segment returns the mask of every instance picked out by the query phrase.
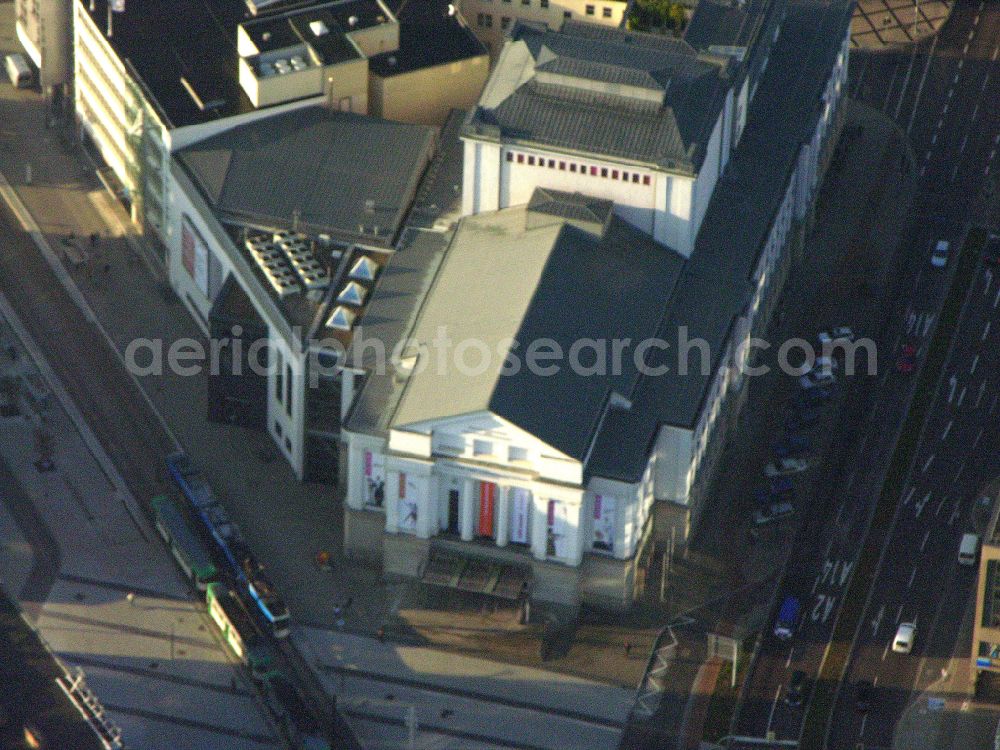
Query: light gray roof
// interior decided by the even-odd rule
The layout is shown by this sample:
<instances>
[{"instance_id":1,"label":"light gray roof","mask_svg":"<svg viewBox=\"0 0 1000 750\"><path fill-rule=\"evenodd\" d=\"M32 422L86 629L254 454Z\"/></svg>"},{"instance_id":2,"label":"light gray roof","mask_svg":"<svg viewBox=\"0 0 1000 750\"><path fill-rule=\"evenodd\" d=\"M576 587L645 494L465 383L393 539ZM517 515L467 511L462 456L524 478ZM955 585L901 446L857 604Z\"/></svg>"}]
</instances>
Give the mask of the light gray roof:
<instances>
[{"instance_id":1,"label":"light gray roof","mask_svg":"<svg viewBox=\"0 0 1000 750\"><path fill-rule=\"evenodd\" d=\"M313 106L255 120L181 149L176 156L200 188L223 222L285 228L296 221L300 232L327 233L339 239L385 245L393 243L411 203L435 145L435 131L430 127L392 122Z\"/></svg>"},{"instance_id":2,"label":"light gray roof","mask_svg":"<svg viewBox=\"0 0 1000 750\"><path fill-rule=\"evenodd\" d=\"M701 56L684 41L665 36L641 34L567 21L559 32L524 23L516 24L482 95L465 126L465 135L533 143L573 153L592 153L678 171L697 172L703 159L705 147L720 113L729 84L725 59Z\"/></svg>"},{"instance_id":3,"label":"light gray roof","mask_svg":"<svg viewBox=\"0 0 1000 750\"><path fill-rule=\"evenodd\" d=\"M589 473L634 482L640 478L660 424L694 428L731 327L751 302L751 277L772 226L803 143L812 137L822 105L821 97L850 21L850 1L791 0L783 29L750 110L747 125L737 149L710 202L694 251L686 266L659 335L670 343L678 340L678 327L686 325L688 339L702 338L708 341L712 357L711 366L704 374L697 365L682 377L673 366L666 376L645 378L633 396L632 410L610 412L590 460Z\"/></svg>"},{"instance_id":4,"label":"light gray roof","mask_svg":"<svg viewBox=\"0 0 1000 750\"><path fill-rule=\"evenodd\" d=\"M654 334L684 259L610 213L603 236L585 231L561 218L562 210L547 214L541 211L559 201L586 205L591 199L548 191L546 200L533 209L523 206L465 218L459 226L412 334L415 343L430 343L443 327L454 346L468 339L483 343L492 354L489 366L475 372L452 365L438 369L434 349L425 360L426 368L411 375L391 425L399 428L431 420L487 411L507 420L571 457L583 460L596 433L611 392L630 392L639 376L630 356L624 357L621 373L598 377L575 373L565 357L554 375L533 374L525 364L525 351L532 342L551 339L567 354L575 341L589 338L609 342L617 338L643 339ZM502 368L509 353L521 359L522 367L509 374Z\"/></svg>"}]
</instances>

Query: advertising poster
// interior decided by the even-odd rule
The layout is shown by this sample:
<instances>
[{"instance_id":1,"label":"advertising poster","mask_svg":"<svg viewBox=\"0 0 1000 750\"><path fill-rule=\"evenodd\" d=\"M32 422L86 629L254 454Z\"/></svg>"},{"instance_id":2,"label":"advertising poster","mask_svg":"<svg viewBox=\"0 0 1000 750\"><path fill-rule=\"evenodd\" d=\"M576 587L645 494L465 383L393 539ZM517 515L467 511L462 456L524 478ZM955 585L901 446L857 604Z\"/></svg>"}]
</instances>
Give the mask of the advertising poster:
<instances>
[{"instance_id":1,"label":"advertising poster","mask_svg":"<svg viewBox=\"0 0 1000 750\"><path fill-rule=\"evenodd\" d=\"M564 559L569 557L569 543L568 534L569 530L568 515L568 509L565 503L551 498L548 502L548 509L547 530L548 534L547 545L547 554L553 557Z\"/></svg>"},{"instance_id":2,"label":"advertising poster","mask_svg":"<svg viewBox=\"0 0 1000 750\"><path fill-rule=\"evenodd\" d=\"M592 544L593 548L611 552L613 548L615 533L615 518L617 501L615 497L596 495L594 502L593 527L593 537Z\"/></svg>"},{"instance_id":3,"label":"advertising poster","mask_svg":"<svg viewBox=\"0 0 1000 750\"><path fill-rule=\"evenodd\" d=\"M364 471L365 475L364 494L364 501L366 505L382 507L384 503L385 481L384 456L375 454L370 451L364 451Z\"/></svg>"},{"instance_id":4,"label":"advertising poster","mask_svg":"<svg viewBox=\"0 0 1000 750\"><path fill-rule=\"evenodd\" d=\"M531 497L530 492L523 488L511 488L511 508L509 532L509 539L511 543L528 544L529 540L530 507Z\"/></svg>"},{"instance_id":5,"label":"advertising poster","mask_svg":"<svg viewBox=\"0 0 1000 750\"><path fill-rule=\"evenodd\" d=\"M497 484L489 482L480 482L479 486L480 490L480 500L478 526L478 535L482 537L487 537L492 538L494 533L495 504L497 492Z\"/></svg>"},{"instance_id":6,"label":"advertising poster","mask_svg":"<svg viewBox=\"0 0 1000 750\"><path fill-rule=\"evenodd\" d=\"M401 472L399 478L398 526L399 530L412 533L416 531L418 515L418 495L414 480Z\"/></svg>"}]
</instances>

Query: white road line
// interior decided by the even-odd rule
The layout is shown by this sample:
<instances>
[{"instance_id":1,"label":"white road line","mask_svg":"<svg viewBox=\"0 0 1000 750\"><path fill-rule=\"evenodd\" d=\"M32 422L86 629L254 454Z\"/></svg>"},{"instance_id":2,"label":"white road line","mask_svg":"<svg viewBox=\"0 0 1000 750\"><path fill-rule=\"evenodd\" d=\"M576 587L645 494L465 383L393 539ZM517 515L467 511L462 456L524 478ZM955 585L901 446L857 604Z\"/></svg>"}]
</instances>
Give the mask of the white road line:
<instances>
[{"instance_id":1,"label":"white road line","mask_svg":"<svg viewBox=\"0 0 1000 750\"><path fill-rule=\"evenodd\" d=\"M770 713L767 725L767 730L770 731L771 726L778 701L781 691L781 685L779 685L776 691L774 699Z\"/></svg>"},{"instance_id":2,"label":"white road line","mask_svg":"<svg viewBox=\"0 0 1000 750\"><path fill-rule=\"evenodd\" d=\"M925 550L926 544L929 538L930 534L930 530L928 529L922 542L920 548L921 553ZM898 618L897 621L898 623Z\"/></svg>"},{"instance_id":3,"label":"white road line","mask_svg":"<svg viewBox=\"0 0 1000 750\"><path fill-rule=\"evenodd\" d=\"M968 39L970 42L973 38L975 33L975 29L970 29Z\"/></svg>"},{"instance_id":4,"label":"white road line","mask_svg":"<svg viewBox=\"0 0 1000 750\"><path fill-rule=\"evenodd\" d=\"M963 459L963 461L960 465L958 470L956 473L954 482L955 481L956 483L964 470L965 466L965 462Z\"/></svg>"},{"instance_id":5,"label":"white road line","mask_svg":"<svg viewBox=\"0 0 1000 750\"><path fill-rule=\"evenodd\" d=\"M960 504L956 503L955 509L953 510L952 514L949 519L948 525L953 527L955 520L960 516Z\"/></svg>"},{"instance_id":6,"label":"white road line","mask_svg":"<svg viewBox=\"0 0 1000 750\"><path fill-rule=\"evenodd\" d=\"M903 605L901 604L897 613L895 620L896 625L900 622L903 608Z\"/></svg>"},{"instance_id":7,"label":"white road line","mask_svg":"<svg viewBox=\"0 0 1000 750\"><path fill-rule=\"evenodd\" d=\"M932 145L936 143L938 135L938 133L936 132L932 135L932 139L931 141Z\"/></svg>"},{"instance_id":8,"label":"white road line","mask_svg":"<svg viewBox=\"0 0 1000 750\"><path fill-rule=\"evenodd\" d=\"M961 408L967 388L966 386L963 386L958 398L956 406Z\"/></svg>"},{"instance_id":9,"label":"white road line","mask_svg":"<svg viewBox=\"0 0 1000 750\"><path fill-rule=\"evenodd\" d=\"M960 58L958 62L958 70L960 71L964 65L964 58ZM956 73L955 79L956 83L960 74Z\"/></svg>"},{"instance_id":10,"label":"white road line","mask_svg":"<svg viewBox=\"0 0 1000 750\"><path fill-rule=\"evenodd\" d=\"M970 370L970 374L974 374L980 358L979 354L975 354ZM985 380L984 383L985 385Z\"/></svg>"},{"instance_id":11,"label":"white road line","mask_svg":"<svg viewBox=\"0 0 1000 750\"><path fill-rule=\"evenodd\" d=\"M994 148L990 151L989 155L988 160L991 161L994 159L996 153L996 149Z\"/></svg>"},{"instance_id":12,"label":"white road line","mask_svg":"<svg viewBox=\"0 0 1000 750\"><path fill-rule=\"evenodd\" d=\"M968 42L964 45L963 51L963 55L965 55L968 53L969 47L970 46Z\"/></svg>"},{"instance_id":13,"label":"white road line","mask_svg":"<svg viewBox=\"0 0 1000 750\"><path fill-rule=\"evenodd\" d=\"M889 644L887 643L884 649L881 659L883 661L885 661L889 650Z\"/></svg>"},{"instance_id":14,"label":"white road line","mask_svg":"<svg viewBox=\"0 0 1000 750\"><path fill-rule=\"evenodd\" d=\"M952 402L957 385L957 378L954 374L949 377L949 394L947 400L949 404Z\"/></svg>"},{"instance_id":15,"label":"white road line","mask_svg":"<svg viewBox=\"0 0 1000 750\"><path fill-rule=\"evenodd\" d=\"M925 175L926 171L926 165L921 166L920 175L922 177Z\"/></svg>"},{"instance_id":16,"label":"white road line","mask_svg":"<svg viewBox=\"0 0 1000 750\"><path fill-rule=\"evenodd\" d=\"M942 499L939 503L935 512L935 517L937 517L942 509L946 501L946 498L942 498Z\"/></svg>"},{"instance_id":17,"label":"white road line","mask_svg":"<svg viewBox=\"0 0 1000 750\"><path fill-rule=\"evenodd\" d=\"M911 487L904 500L904 506L908 504L913 495L915 491L915 486L911 486Z\"/></svg>"},{"instance_id":18,"label":"white road line","mask_svg":"<svg viewBox=\"0 0 1000 750\"><path fill-rule=\"evenodd\" d=\"M959 172L960 162L956 162L951 174L950 179L951 182L954 182L957 176L958 170Z\"/></svg>"},{"instance_id":19,"label":"white road line","mask_svg":"<svg viewBox=\"0 0 1000 750\"><path fill-rule=\"evenodd\" d=\"M839 507L835 523L838 525L840 524L842 515L845 507L845 504L842 503Z\"/></svg>"},{"instance_id":20,"label":"white road line","mask_svg":"<svg viewBox=\"0 0 1000 750\"><path fill-rule=\"evenodd\" d=\"M928 491L926 495L915 506L915 517L918 518L922 513L924 507L931 497L931 491Z\"/></svg>"},{"instance_id":21,"label":"white road line","mask_svg":"<svg viewBox=\"0 0 1000 750\"><path fill-rule=\"evenodd\" d=\"M994 300L993 307L995 310L997 307L998 303L1000 303L1000 288L998 288L998 290ZM991 154L995 153L995 149L992 153Z\"/></svg>"},{"instance_id":22,"label":"white road line","mask_svg":"<svg viewBox=\"0 0 1000 750\"><path fill-rule=\"evenodd\" d=\"M1000 54L1000 45L998 45L994 50L991 57L991 61L995 62Z\"/></svg>"},{"instance_id":23,"label":"white road line","mask_svg":"<svg viewBox=\"0 0 1000 750\"><path fill-rule=\"evenodd\" d=\"M974 450L977 446L984 432L984 428L981 427L978 432L976 437L972 445L972 447Z\"/></svg>"},{"instance_id":24,"label":"white road line","mask_svg":"<svg viewBox=\"0 0 1000 750\"><path fill-rule=\"evenodd\" d=\"M950 99L944 104L943 111L942 109L943 114L947 114L949 110L950 106Z\"/></svg>"},{"instance_id":25,"label":"white road line","mask_svg":"<svg viewBox=\"0 0 1000 750\"><path fill-rule=\"evenodd\" d=\"M985 341L990 331L991 325L991 321L987 320L984 327L981 337L981 341Z\"/></svg>"},{"instance_id":26,"label":"white road line","mask_svg":"<svg viewBox=\"0 0 1000 750\"><path fill-rule=\"evenodd\" d=\"M909 588L913 585L917 571L917 567L915 565L913 569L912 569L907 588Z\"/></svg>"},{"instance_id":27,"label":"white road line","mask_svg":"<svg viewBox=\"0 0 1000 750\"><path fill-rule=\"evenodd\" d=\"M978 112L979 106L978 101L976 105L975 105L971 115L970 120L975 120L976 117Z\"/></svg>"},{"instance_id":28,"label":"white road line","mask_svg":"<svg viewBox=\"0 0 1000 750\"><path fill-rule=\"evenodd\" d=\"M982 382L978 391L977 397L973 408L978 408L984 394L986 385L986 380L982 381Z\"/></svg>"},{"instance_id":29,"label":"white road line","mask_svg":"<svg viewBox=\"0 0 1000 750\"><path fill-rule=\"evenodd\" d=\"M929 467L933 461L935 454L931 454L926 461L922 469L921 473L926 473Z\"/></svg>"},{"instance_id":30,"label":"white road line","mask_svg":"<svg viewBox=\"0 0 1000 750\"><path fill-rule=\"evenodd\" d=\"M788 669L792 660L793 653L794 649L794 645L790 647L788 656L786 660L785 665L786 669Z\"/></svg>"},{"instance_id":31,"label":"white road line","mask_svg":"<svg viewBox=\"0 0 1000 750\"><path fill-rule=\"evenodd\" d=\"M867 712L862 717L859 736L863 737L868 716Z\"/></svg>"},{"instance_id":32,"label":"white road line","mask_svg":"<svg viewBox=\"0 0 1000 750\"><path fill-rule=\"evenodd\" d=\"M947 424L941 436L941 440L946 439L950 431L953 424L953 418Z\"/></svg>"}]
</instances>

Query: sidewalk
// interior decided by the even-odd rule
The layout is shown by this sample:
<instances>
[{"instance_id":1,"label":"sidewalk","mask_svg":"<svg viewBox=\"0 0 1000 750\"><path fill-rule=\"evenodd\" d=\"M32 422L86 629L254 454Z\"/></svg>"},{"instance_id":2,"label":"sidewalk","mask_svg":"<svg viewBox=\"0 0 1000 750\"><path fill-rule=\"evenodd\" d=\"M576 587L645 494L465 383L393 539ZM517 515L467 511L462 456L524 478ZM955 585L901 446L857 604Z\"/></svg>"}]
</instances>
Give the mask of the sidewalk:
<instances>
[{"instance_id":1,"label":"sidewalk","mask_svg":"<svg viewBox=\"0 0 1000 750\"><path fill-rule=\"evenodd\" d=\"M277 735L210 625L200 602L192 599L151 526L136 514L104 472L84 433L79 432L53 392L34 407L21 398L21 413L0 418L0 565L4 588L48 646L66 665L83 668L88 682L118 727L127 746L154 750L217 748L261 748L281 746ZM39 373L0 312L0 376L27 376L40 383ZM50 435L52 471L38 471L37 433Z\"/></svg>"},{"instance_id":2,"label":"sidewalk","mask_svg":"<svg viewBox=\"0 0 1000 750\"><path fill-rule=\"evenodd\" d=\"M954 4L954 0L859 0L855 8L851 26L852 47L875 51L880 49L893 48L921 41L935 34L946 21Z\"/></svg>"}]
</instances>

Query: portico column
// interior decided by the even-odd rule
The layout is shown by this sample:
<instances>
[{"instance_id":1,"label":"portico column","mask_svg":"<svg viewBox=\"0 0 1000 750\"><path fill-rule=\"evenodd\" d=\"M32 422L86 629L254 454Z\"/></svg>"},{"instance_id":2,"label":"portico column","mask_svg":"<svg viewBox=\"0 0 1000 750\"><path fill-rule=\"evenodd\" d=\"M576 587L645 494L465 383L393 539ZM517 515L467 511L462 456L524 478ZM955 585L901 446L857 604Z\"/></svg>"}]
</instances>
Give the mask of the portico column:
<instances>
[{"instance_id":1,"label":"portico column","mask_svg":"<svg viewBox=\"0 0 1000 750\"><path fill-rule=\"evenodd\" d=\"M531 548L534 558L538 560L546 560L546 554L548 515L548 498L539 496L533 490L532 494L533 510L531 517Z\"/></svg>"},{"instance_id":2,"label":"portico column","mask_svg":"<svg viewBox=\"0 0 1000 750\"><path fill-rule=\"evenodd\" d=\"M476 506L474 502L474 491L475 483L470 479L465 479L463 483L462 495L460 499L460 537L462 541L472 541L474 534L474 510Z\"/></svg>"},{"instance_id":3,"label":"portico column","mask_svg":"<svg viewBox=\"0 0 1000 750\"><path fill-rule=\"evenodd\" d=\"M387 486L385 490L386 533L398 533L398 512L400 472L394 471L392 472L387 472Z\"/></svg>"},{"instance_id":4,"label":"portico column","mask_svg":"<svg viewBox=\"0 0 1000 750\"><path fill-rule=\"evenodd\" d=\"M512 488L508 487L498 486L497 493L497 501L498 505L497 510L496 542L499 547L505 547L509 539L509 531L510 495Z\"/></svg>"}]
</instances>

